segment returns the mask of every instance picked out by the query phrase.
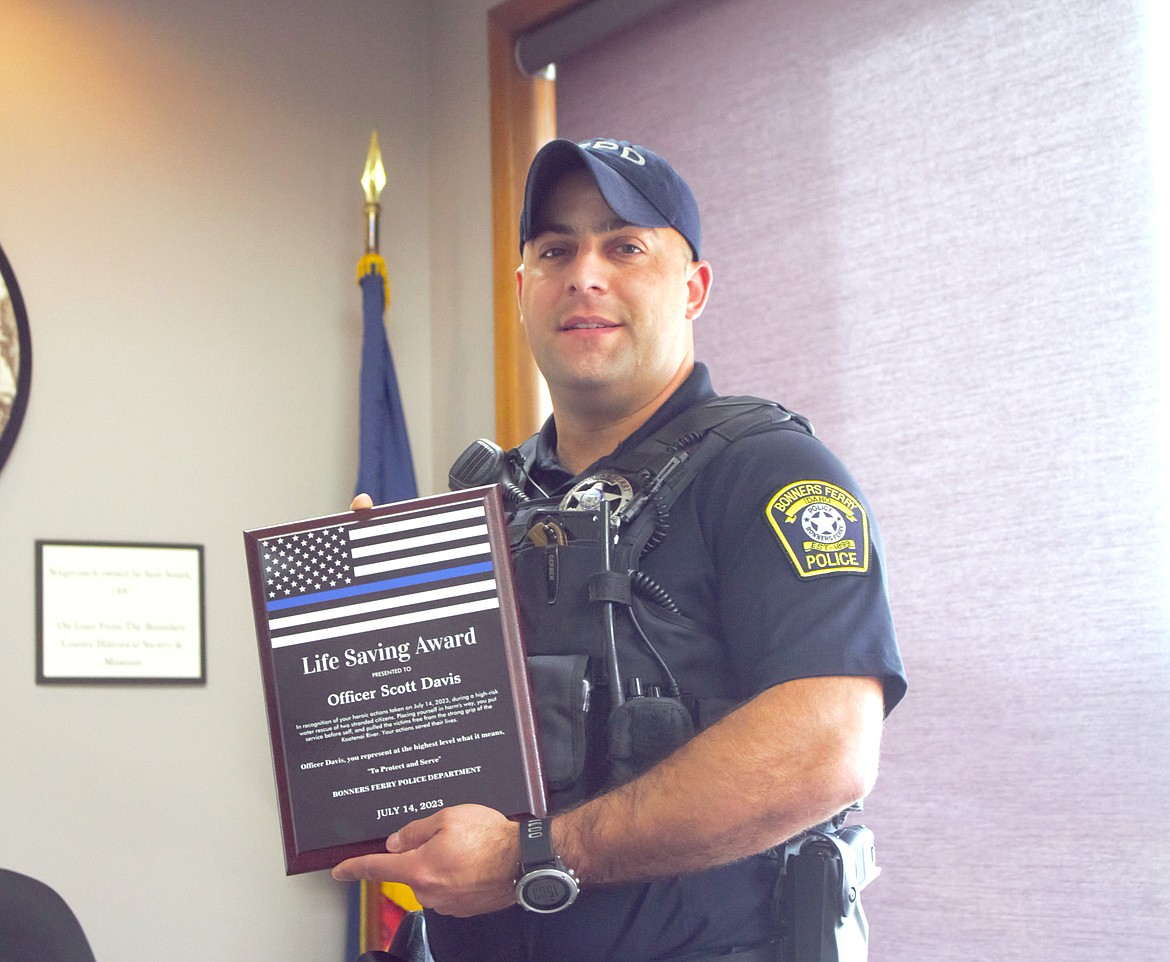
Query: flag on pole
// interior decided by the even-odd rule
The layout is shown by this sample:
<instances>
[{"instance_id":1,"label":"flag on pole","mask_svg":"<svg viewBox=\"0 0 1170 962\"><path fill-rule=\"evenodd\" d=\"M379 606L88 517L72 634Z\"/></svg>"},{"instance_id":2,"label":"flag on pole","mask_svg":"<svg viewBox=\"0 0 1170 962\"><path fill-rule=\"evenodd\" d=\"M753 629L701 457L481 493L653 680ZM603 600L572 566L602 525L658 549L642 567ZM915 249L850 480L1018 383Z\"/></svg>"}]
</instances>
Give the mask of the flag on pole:
<instances>
[{"instance_id":1,"label":"flag on pole","mask_svg":"<svg viewBox=\"0 0 1170 962\"><path fill-rule=\"evenodd\" d=\"M359 462L355 494L367 493L377 505L416 497L418 493L401 399L383 319L390 303L390 287L386 263L379 253L380 196L386 181L376 130L372 134L361 182L364 190L367 225L366 253L358 263L357 278L362 290L363 330L360 394ZM387 949L404 919L422 909L408 886L397 883L382 883L380 887L363 881L350 887L347 962L359 952ZM417 951L424 959L427 953L424 946Z\"/></svg>"},{"instance_id":2,"label":"flag on pole","mask_svg":"<svg viewBox=\"0 0 1170 962\"><path fill-rule=\"evenodd\" d=\"M358 279L362 291L363 313L363 339L360 384L360 441L358 475L355 493L368 493L376 504L404 500L418 496L406 425L393 362L384 325L384 315L389 302L389 283L385 261L378 253L367 252L358 264Z\"/></svg>"}]
</instances>

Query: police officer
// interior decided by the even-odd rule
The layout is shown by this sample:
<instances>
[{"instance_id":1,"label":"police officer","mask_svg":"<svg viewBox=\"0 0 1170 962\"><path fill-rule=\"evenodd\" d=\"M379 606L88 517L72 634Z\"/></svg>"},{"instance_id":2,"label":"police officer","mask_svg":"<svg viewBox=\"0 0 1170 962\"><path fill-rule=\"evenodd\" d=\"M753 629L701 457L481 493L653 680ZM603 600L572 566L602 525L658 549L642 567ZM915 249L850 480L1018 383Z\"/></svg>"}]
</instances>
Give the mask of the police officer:
<instances>
[{"instance_id":1,"label":"police officer","mask_svg":"<svg viewBox=\"0 0 1170 962\"><path fill-rule=\"evenodd\" d=\"M647 571L672 599L694 642L675 645L664 660L678 669L681 687L729 697L692 700L698 734L642 774L543 819L519 824L484 806L458 805L411 823L387 839L387 853L349 859L333 869L336 879L405 882L426 908L430 947L437 962L706 962L761 962L778 958L771 905L777 877L774 847L865 797L875 782L883 720L906 689L886 599L881 544L867 503L841 462L805 431L761 431L733 442L687 486L670 509L664 542L646 556ZM523 329L550 391L555 413L532 444L520 483L529 495L570 496L606 487L608 463L714 394L705 367L694 360L693 328L711 293L712 267L700 258L700 216L691 190L669 164L650 150L624 141L598 139L580 144L557 140L540 150L530 170L521 220L522 263L516 274Z\"/></svg>"}]
</instances>

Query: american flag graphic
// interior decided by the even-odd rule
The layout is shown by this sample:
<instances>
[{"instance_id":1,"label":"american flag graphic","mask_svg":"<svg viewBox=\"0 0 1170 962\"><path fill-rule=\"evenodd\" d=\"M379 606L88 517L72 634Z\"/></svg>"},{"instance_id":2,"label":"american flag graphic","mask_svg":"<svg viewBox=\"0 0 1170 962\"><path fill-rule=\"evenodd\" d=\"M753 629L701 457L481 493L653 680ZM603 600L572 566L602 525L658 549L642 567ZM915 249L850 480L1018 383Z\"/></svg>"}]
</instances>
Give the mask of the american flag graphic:
<instances>
[{"instance_id":1,"label":"american flag graphic","mask_svg":"<svg viewBox=\"0 0 1170 962\"><path fill-rule=\"evenodd\" d=\"M489 544L485 505L481 500L401 512L370 520L338 524L260 539L258 547L266 601L267 622L272 648L329 640L499 608L499 598Z\"/></svg>"}]
</instances>

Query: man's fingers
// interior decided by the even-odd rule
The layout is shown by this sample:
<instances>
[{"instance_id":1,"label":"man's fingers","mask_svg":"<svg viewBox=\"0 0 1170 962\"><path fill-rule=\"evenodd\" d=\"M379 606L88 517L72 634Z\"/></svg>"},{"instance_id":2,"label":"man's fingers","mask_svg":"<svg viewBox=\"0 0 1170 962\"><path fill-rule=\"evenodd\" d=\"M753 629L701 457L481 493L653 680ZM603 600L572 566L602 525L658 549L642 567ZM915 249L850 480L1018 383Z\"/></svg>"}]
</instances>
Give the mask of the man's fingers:
<instances>
[{"instance_id":1,"label":"man's fingers","mask_svg":"<svg viewBox=\"0 0 1170 962\"><path fill-rule=\"evenodd\" d=\"M373 507L373 500L368 494L363 492L355 496L352 501L350 506L351 510L361 510L368 509Z\"/></svg>"},{"instance_id":2,"label":"man's fingers","mask_svg":"<svg viewBox=\"0 0 1170 962\"><path fill-rule=\"evenodd\" d=\"M347 882L357 881L363 879L362 867L359 859L350 859L338 864L333 868L331 873L333 878L338 881Z\"/></svg>"},{"instance_id":3,"label":"man's fingers","mask_svg":"<svg viewBox=\"0 0 1170 962\"><path fill-rule=\"evenodd\" d=\"M332 877L338 881L349 882L362 880L371 881L404 881L396 865L398 858L392 855L370 855L351 858L340 863L332 869Z\"/></svg>"},{"instance_id":4,"label":"man's fingers","mask_svg":"<svg viewBox=\"0 0 1170 962\"><path fill-rule=\"evenodd\" d=\"M404 856L423 845L439 831L440 821L436 815L411 822L388 837L386 843L387 855L380 854L354 857L335 866L332 873L337 881L353 881L357 880L410 882L405 876L409 870L408 859Z\"/></svg>"},{"instance_id":5,"label":"man's fingers","mask_svg":"<svg viewBox=\"0 0 1170 962\"><path fill-rule=\"evenodd\" d=\"M392 853L403 853L419 848L431 839L440 831L443 821L442 812L412 821L388 838L386 844L387 850Z\"/></svg>"}]
</instances>

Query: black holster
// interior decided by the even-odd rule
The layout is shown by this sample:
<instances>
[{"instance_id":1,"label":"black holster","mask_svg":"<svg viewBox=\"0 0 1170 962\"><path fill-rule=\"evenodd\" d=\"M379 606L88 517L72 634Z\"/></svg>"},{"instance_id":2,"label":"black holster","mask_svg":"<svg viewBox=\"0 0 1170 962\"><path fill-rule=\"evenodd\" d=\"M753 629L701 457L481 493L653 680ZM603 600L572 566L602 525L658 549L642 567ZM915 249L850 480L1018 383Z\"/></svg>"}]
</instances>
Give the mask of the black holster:
<instances>
[{"instance_id":1,"label":"black holster","mask_svg":"<svg viewBox=\"0 0 1170 962\"><path fill-rule=\"evenodd\" d=\"M876 864L872 831L863 826L834 827L830 825L811 830L786 843L782 852L782 867L774 903L782 938L782 962L866 962L868 955L868 924L861 902L861 891L881 872Z\"/></svg>"}]
</instances>

